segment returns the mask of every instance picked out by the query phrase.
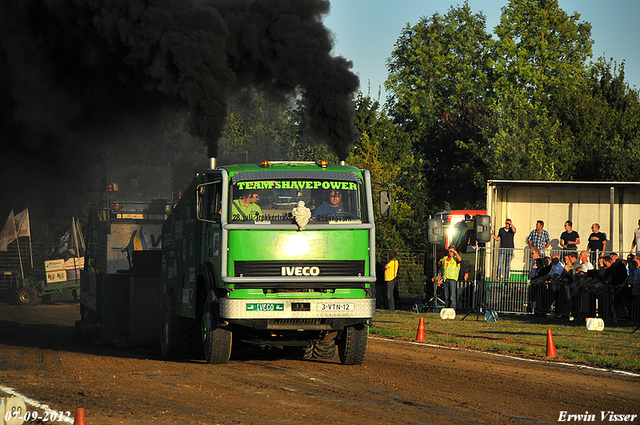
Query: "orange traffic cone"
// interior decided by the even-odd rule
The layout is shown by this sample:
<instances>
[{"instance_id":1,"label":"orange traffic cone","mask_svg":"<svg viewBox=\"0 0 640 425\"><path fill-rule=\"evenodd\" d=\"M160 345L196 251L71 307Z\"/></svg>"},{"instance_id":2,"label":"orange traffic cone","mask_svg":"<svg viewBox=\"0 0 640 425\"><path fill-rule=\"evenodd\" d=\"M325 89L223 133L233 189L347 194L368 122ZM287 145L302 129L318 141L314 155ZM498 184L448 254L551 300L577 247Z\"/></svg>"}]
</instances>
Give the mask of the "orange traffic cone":
<instances>
[{"instance_id":1,"label":"orange traffic cone","mask_svg":"<svg viewBox=\"0 0 640 425\"><path fill-rule=\"evenodd\" d=\"M413 341L418 342L425 342L425 335L424 322L424 318L420 317L418 329L416 339Z\"/></svg>"},{"instance_id":2,"label":"orange traffic cone","mask_svg":"<svg viewBox=\"0 0 640 425\"><path fill-rule=\"evenodd\" d=\"M87 423L85 417L85 413L84 408L78 408L77 411L73 425L87 425Z\"/></svg>"},{"instance_id":3,"label":"orange traffic cone","mask_svg":"<svg viewBox=\"0 0 640 425\"><path fill-rule=\"evenodd\" d=\"M552 334L551 329L547 329L547 348L546 357L557 357L557 353Z\"/></svg>"}]
</instances>

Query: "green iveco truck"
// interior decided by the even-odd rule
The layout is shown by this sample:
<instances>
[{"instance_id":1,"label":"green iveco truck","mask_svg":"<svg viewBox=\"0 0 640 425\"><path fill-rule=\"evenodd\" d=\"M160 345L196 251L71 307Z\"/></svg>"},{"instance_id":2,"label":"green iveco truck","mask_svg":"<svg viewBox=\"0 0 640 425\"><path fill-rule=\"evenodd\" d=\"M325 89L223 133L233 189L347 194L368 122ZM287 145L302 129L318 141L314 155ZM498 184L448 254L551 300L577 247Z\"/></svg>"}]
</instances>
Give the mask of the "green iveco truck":
<instances>
[{"instance_id":1,"label":"green iveco truck","mask_svg":"<svg viewBox=\"0 0 640 425\"><path fill-rule=\"evenodd\" d=\"M163 319L161 335L162 356L173 358L189 357L194 347L203 354L208 363L228 363L234 341L262 346L289 347L306 358L332 359L337 349L342 364L361 364L365 358L370 321L375 313L375 230L370 176L368 171L349 166L310 162L265 162L261 164L233 165L210 169L197 175L163 226L161 278Z\"/></svg>"}]
</instances>

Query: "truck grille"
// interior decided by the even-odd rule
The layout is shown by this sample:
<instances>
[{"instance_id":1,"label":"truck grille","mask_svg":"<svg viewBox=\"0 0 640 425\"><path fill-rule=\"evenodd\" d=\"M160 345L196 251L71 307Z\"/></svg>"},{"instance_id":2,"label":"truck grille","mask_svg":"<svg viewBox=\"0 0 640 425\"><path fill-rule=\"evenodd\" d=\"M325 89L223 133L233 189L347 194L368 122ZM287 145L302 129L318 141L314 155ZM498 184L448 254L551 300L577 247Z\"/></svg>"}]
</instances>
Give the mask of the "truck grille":
<instances>
[{"instance_id":1,"label":"truck grille","mask_svg":"<svg viewBox=\"0 0 640 425\"><path fill-rule=\"evenodd\" d=\"M235 277L257 277L262 276L266 277L307 276L364 276L365 268L365 262L360 260L354 261L234 261Z\"/></svg>"}]
</instances>

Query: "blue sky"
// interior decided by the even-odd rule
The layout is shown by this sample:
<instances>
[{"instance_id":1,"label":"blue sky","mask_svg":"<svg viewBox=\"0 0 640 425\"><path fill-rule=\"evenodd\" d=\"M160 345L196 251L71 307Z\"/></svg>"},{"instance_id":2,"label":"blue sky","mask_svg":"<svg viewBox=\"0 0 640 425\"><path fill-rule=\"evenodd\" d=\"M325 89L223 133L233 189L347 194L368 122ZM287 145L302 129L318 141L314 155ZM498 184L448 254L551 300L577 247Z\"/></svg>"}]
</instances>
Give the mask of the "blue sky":
<instances>
[{"instance_id":1,"label":"blue sky","mask_svg":"<svg viewBox=\"0 0 640 425\"><path fill-rule=\"evenodd\" d=\"M372 97L377 97L378 87L383 86L387 76L386 63L401 32L407 23L414 26L423 16L430 16L436 13L445 14L452 5L463 4L464 0L457 2L429 0L401 0L394 2L387 0L331 0L331 12L323 21L335 36L334 55L340 55L353 62L353 70L360 78L361 90L366 94L370 83ZM640 90L640 0L559 0L560 7L569 14L576 12L581 14L580 20L589 22L592 26L591 37L594 42L592 49L594 62L600 56L612 58L619 63L625 60L625 77L630 86ZM487 31L493 34L493 28L498 24L501 13L501 8L507 4L508 0L468 0L469 5L474 13L481 12L487 17Z\"/></svg>"}]
</instances>

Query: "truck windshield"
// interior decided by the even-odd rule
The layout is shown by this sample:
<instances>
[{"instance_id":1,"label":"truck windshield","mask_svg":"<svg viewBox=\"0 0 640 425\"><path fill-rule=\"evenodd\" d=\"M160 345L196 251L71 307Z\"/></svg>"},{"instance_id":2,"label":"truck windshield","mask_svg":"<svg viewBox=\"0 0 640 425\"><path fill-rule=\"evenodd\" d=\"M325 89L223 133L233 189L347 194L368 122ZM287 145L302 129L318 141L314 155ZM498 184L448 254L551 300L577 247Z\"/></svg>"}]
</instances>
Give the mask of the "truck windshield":
<instances>
[{"instance_id":1,"label":"truck windshield","mask_svg":"<svg viewBox=\"0 0 640 425\"><path fill-rule=\"evenodd\" d=\"M310 223L322 223L331 224L349 222L362 222L361 183L353 181L321 180L314 179L302 180L283 180L240 181L232 185L229 215L231 222L243 222L292 223L292 210L299 206L300 201L304 202L304 206L310 209L311 215Z\"/></svg>"}]
</instances>

